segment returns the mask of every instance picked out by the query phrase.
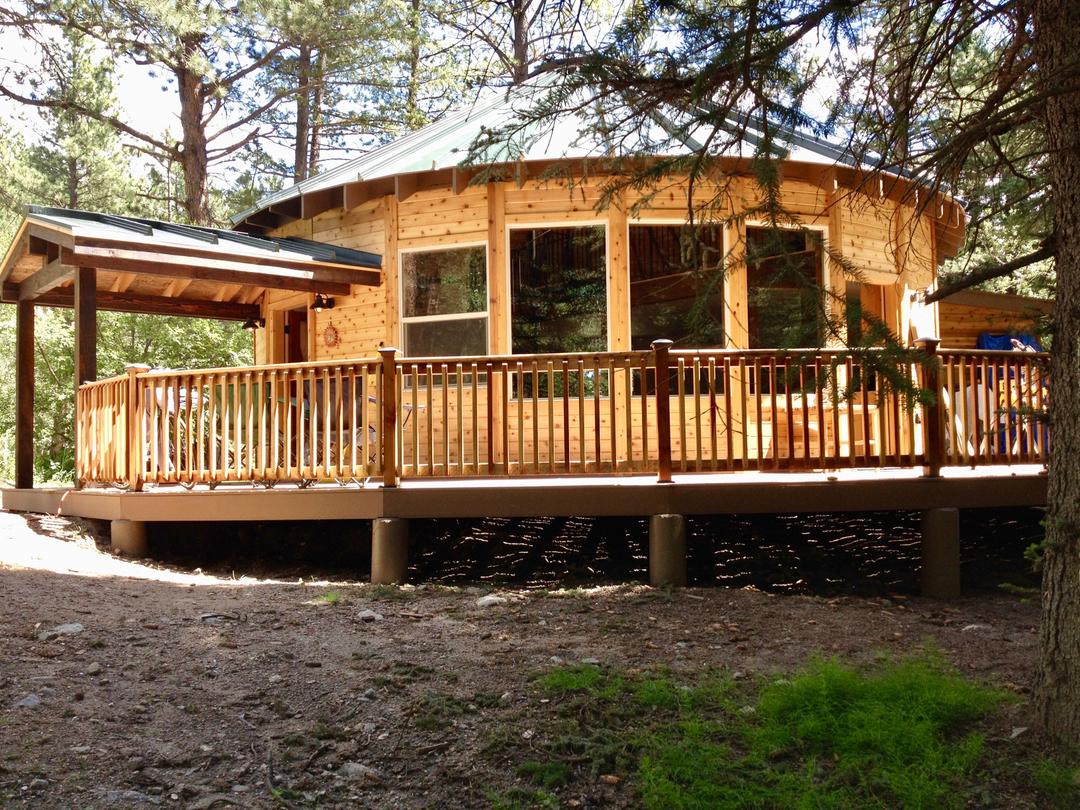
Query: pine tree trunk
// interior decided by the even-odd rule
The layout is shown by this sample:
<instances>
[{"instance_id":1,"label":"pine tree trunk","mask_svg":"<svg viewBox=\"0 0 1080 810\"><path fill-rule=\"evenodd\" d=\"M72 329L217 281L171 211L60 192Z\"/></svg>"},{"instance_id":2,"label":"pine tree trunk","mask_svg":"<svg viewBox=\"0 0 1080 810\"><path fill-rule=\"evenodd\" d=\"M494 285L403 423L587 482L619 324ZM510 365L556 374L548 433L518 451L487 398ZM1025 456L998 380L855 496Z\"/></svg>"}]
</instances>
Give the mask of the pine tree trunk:
<instances>
[{"instance_id":1,"label":"pine tree trunk","mask_svg":"<svg viewBox=\"0 0 1080 810\"><path fill-rule=\"evenodd\" d=\"M310 129L311 98L310 81L311 51L310 46L300 45L298 53L298 71L296 103L297 107L297 114L294 147L294 182L303 181L308 175L308 145Z\"/></svg>"},{"instance_id":2,"label":"pine tree trunk","mask_svg":"<svg viewBox=\"0 0 1080 810\"><path fill-rule=\"evenodd\" d=\"M321 48L315 58L314 85L311 95L310 128L310 145L307 157L307 176L316 175L321 157L321 148L323 93L325 78L325 60L324 53Z\"/></svg>"},{"instance_id":3,"label":"pine tree trunk","mask_svg":"<svg viewBox=\"0 0 1080 810\"><path fill-rule=\"evenodd\" d=\"M1068 743L1080 744L1080 79L1077 75L1075 36L1080 27L1080 4L1073 0L1038 0L1035 4L1034 21L1038 70L1043 82L1068 83L1064 90L1048 98L1043 108L1049 158L1047 162L1054 204L1055 263L1056 271L1055 332L1052 350L1050 414L1052 437L1043 575L1043 600L1040 636L1040 658L1035 687L1035 706L1042 725L1052 738Z\"/></svg>"},{"instance_id":4,"label":"pine tree trunk","mask_svg":"<svg viewBox=\"0 0 1080 810\"><path fill-rule=\"evenodd\" d=\"M184 176L184 209L192 224L206 225L213 224L209 204L207 138L203 115L205 102L202 77L181 67L175 70L180 105L181 141L181 164ZM184 43L185 51L193 57L197 51L200 34Z\"/></svg>"},{"instance_id":5,"label":"pine tree trunk","mask_svg":"<svg viewBox=\"0 0 1080 810\"><path fill-rule=\"evenodd\" d=\"M420 46L422 17L421 12L421 0L411 0L412 15L411 19L412 29L412 39L410 45L404 123L408 129L417 129L423 125L423 117L419 107L420 62L421 50Z\"/></svg>"},{"instance_id":6,"label":"pine tree trunk","mask_svg":"<svg viewBox=\"0 0 1080 810\"><path fill-rule=\"evenodd\" d=\"M529 0L515 0L512 7L513 65L511 69L512 80L515 85L523 83L527 77L529 65L528 40L528 10Z\"/></svg>"}]
</instances>

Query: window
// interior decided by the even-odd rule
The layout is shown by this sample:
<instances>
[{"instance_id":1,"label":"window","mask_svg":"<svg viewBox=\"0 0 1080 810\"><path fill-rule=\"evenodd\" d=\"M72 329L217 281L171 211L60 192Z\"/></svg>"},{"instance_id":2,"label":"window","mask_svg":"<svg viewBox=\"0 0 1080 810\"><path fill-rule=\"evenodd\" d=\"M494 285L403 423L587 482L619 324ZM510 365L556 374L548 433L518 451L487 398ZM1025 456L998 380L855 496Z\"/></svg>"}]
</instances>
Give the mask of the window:
<instances>
[{"instance_id":1,"label":"window","mask_svg":"<svg viewBox=\"0 0 1080 810\"><path fill-rule=\"evenodd\" d=\"M702 226L692 229L676 225L632 225L629 229L631 347L635 350L648 349L653 341L663 338L672 340L677 346L700 348L720 347L724 344L723 319L723 264L722 229L718 226Z\"/></svg>"},{"instance_id":2,"label":"window","mask_svg":"<svg viewBox=\"0 0 1080 810\"><path fill-rule=\"evenodd\" d=\"M824 338L824 316L821 289L821 250L819 236L805 231L746 227L746 253L748 296L749 348L787 348L820 346Z\"/></svg>"},{"instance_id":3,"label":"window","mask_svg":"<svg viewBox=\"0 0 1080 810\"><path fill-rule=\"evenodd\" d=\"M604 351L607 345L606 274L605 230L603 226L514 229L510 231L511 323L513 351L517 353L547 353Z\"/></svg>"},{"instance_id":4,"label":"window","mask_svg":"<svg viewBox=\"0 0 1080 810\"><path fill-rule=\"evenodd\" d=\"M404 351L407 356L445 356L482 355L487 352L487 322L486 248L481 246L435 251L402 253L403 325Z\"/></svg>"}]
</instances>

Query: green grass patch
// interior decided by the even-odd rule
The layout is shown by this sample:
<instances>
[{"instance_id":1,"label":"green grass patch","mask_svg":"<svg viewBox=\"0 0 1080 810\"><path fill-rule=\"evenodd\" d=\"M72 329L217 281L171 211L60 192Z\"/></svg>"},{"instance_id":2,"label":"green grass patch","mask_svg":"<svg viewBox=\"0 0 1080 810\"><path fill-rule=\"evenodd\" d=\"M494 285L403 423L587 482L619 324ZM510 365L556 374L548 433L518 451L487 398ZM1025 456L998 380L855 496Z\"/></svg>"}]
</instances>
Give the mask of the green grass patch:
<instances>
[{"instance_id":1,"label":"green grass patch","mask_svg":"<svg viewBox=\"0 0 1080 810\"><path fill-rule=\"evenodd\" d=\"M558 790L561 783L543 781L556 772L552 764L580 761L583 773L624 775L644 807L683 810L702 808L834 808L861 807L946 808L963 806L984 755L984 741L975 726L1012 696L965 681L931 654L912 659L880 662L863 669L830 660L817 660L787 678L764 684L740 683L710 675L681 678L667 672L629 675L594 666L563 666L537 677L538 686L549 698L556 717L537 747L551 759L526 762L517 773L547 790ZM1040 783L1047 796L1070 796L1067 777L1048 768Z\"/></svg>"},{"instance_id":2,"label":"green grass patch","mask_svg":"<svg viewBox=\"0 0 1080 810\"><path fill-rule=\"evenodd\" d=\"M1032 769L1032 778L1042 797L1053 807L1063 809L1080 807L1080 765L1074 762L1070 764L1053 758L1041 758Z\"/></svg>"},{"instance_id":3,"label":"green grass patch","mask_svg":"<svg viewBox=\"0 0 1080 810\"><path fill-rule=\"evenodd\" d=\"M568 783L570 779L570 769L567 764L555 761L542 762L532 761L527 761L518 766L516 770L518 775L526 778L544 788L558 788Z\"/></svg>"},{"instance_id":4,"label":"green grass patch","mask_svg":"<svg viewBox=\"0 0 1080 810\"><path fill-rule=\"evenodd\" d=\"M345 598L339 591L328 591L327 593L317 596L314 601L318 603L330 606L340 605L345 603Z\"/></svg>"}]
</instances>

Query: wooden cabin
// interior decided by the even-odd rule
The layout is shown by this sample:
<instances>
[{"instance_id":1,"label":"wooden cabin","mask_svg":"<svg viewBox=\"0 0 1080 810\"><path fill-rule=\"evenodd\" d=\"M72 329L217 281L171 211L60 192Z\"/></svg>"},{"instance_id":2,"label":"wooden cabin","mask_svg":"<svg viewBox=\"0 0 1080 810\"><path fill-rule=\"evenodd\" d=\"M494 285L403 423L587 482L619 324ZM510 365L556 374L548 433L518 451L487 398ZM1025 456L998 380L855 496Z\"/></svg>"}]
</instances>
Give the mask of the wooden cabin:
<instances>
[{"instance_id":1,"label":"wooden cabin","mask_svg":"<svg viewBox=\"0 0 1080 810\"><path fill-rule=\"evenodd\" d=\"M599 207L606 180L597 149L557 127L509 166L465 167L460 162L475 134L506 119L506 102L495 98L267 198L224 230L32 206L0 265L1 300L17 305L17 488L3 493L5 507L111 519L117 537L138 546L138 525L157 520L373 518L427 516L646 514L916 508L1042 503L1049 436L1040 418L1048 395L1045 354L972 350L976 331L1025 329L1039 308L1017 298L970 292L954 304L925 305L940 265L963 243L965 218L959 203L843 163L835 146L793 135L780 186L784 205L802 225L774 234L750 214L760 201L744 156L723 157L711 187L671 176L647 197L626 191ZM95 341L98 309L241 320L253 333L254 365L242 368L161 370L130 365L122 375L98 380ZM76 489L50 493L33 489L34 307L73 306L76 332ZM679 243L691 208L718 197L729 225L703 224L696 230L702 252L726 272L704 273L683 261ZM862 322L848 317L854 303L917 351L889 359L844 345ZM377 522L374 579L388 582L403 576L402 536ZM704 475L718 472L812 474L800 480ZM904 379L933 394L915 406L904 399ZM978 475L938 477L942 469L962 467ZM654 526L672 549L668 521Z\"/></svg>"},{"instance_id":2,"label":"wooden cabin","mask_svg":"<svg viewBox=\"0 0 1080 810\"><path fill-rule=\"evenodd\" d=\"M37 305L76 307L80 389L81 482L219 483L232 480L309 481L382 477L390 457L394 476L426 476L775 469L914 465L927 454L922 416L863 365L870 357L844 348L862 322L849 316L851 302L906 343L939 338L942 350L972 347L976 330L1021 328L1038 309L1015 297L970 292L940 306L924 304L941 262L957 251L964 237L964 211L947 196L926 197L897 176L886 181L838 161L836 146L793 135L781 185L782 204L800 223L777 235L753 217L761 198L742 156L721 158L713 184L698 182L690 200L686 178L670 176L647 194L623 191L600 206L608 178L593 146L574 139L542 139L511 166L465 167L459 164L476 133L505 119L507 101L494 99L271 196L235 218L233 231L32 206L0 269L4 300L18 302L21 317ZM98 308L243 319L254 333L254 364L251 368L181 372L137 371L138 389L124 394L145 411L139 437L109 437L98 410L127 383L95 381L93 312ZM961 459L978 455L979 433L992 434L987 403L959 426L947 425ZM703 265L684 262L682 240L689 215L712 200L726 224L703 222L697 231ZM991 396L969 379L945 404ZM919 364L908 358L895 374L923 383ZM140 445L141 462L115 450ZM20 317L23 351L30 318Z\"/></svg>"}]
</instances>

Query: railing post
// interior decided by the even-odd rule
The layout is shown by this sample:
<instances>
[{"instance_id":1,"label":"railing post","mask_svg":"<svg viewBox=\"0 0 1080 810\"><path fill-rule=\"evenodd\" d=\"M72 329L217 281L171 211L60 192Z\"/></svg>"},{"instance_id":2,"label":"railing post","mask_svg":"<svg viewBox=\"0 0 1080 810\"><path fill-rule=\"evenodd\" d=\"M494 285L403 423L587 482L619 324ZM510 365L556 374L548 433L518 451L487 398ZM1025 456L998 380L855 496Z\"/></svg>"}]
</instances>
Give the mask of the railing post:
<instances>
[{"instance_id":1,"label":"railing post","mask_svg":"<svg viewBox=\"0 0 1080 810\"><path fill-rule=\"evenodd\" d=\"M658 476L658 483L672 483L672 461L671 442L669 353L673 341L662 339L654 341L651 345L654 352L656 412L657 416ZM647 380L642 379L642 386L647 392ZM647 447L642 450L647 454Z\"/></svg>"},{"instance_id":2,"label":"railing post","mask_svg":"<svg viewBox=\"0 0 1080 810\"><path fill-rule=\"evenodd\" d=\"M916 344L920 345L927 357L923 364L925 371L925 387L933 394L933 402L926 405L924 415L925 457L923 477L939 477L945 454L944 436L942 431L943 419L943 405L940 378L940 364L936 356L940 339L927 337L916 339Z\"/></svg>"},{"instance_id":3,"label":"railing post","mask_svg":"<svg viewBox=\"0 0 1080 810\"><path fill-rule=\"evenodd\" d=\"M381 450L383 487L397 487L400 481L398 466L397 423L398 408L397 397L396 372L397 366L396 361L397 349L392 347L379 348L382 364L382 446Z\"/></svg>"},{"instance_id":4,"label":"railing post","mask_svg":"<svg viewBox=\"0 0 1080 810\"><path fill-rule=\"evenodd\" d=\"M143 484L143 462L144 458L143 435L143 413L139 403L137 375L151 369L147 364L130 364L125 366L127 377L127 387L125 417L127 457L126 461L128 486L131 491L141 491Z\"/></svg>"}]
</instances>

